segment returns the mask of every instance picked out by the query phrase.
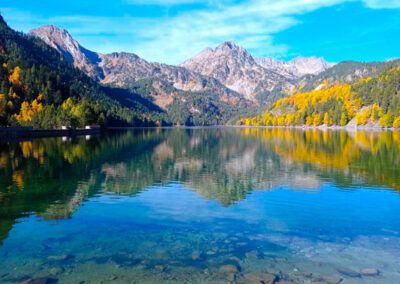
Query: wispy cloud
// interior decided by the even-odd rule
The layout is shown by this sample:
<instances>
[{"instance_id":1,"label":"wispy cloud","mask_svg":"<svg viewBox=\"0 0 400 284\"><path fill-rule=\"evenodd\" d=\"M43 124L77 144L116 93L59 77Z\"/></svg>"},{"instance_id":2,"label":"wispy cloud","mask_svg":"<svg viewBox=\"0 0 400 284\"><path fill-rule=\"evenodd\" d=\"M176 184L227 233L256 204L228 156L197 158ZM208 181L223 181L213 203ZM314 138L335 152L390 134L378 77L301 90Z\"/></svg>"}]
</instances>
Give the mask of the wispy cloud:
<instances>
[{"instance_id":1,"label":"wispy cloud","mask_svg":"<svg viewBox=\"0 0 400 284\"><path fill-rule=\"evenodd\" d=\"M213 47L224 41L232 40L250 50L257 56L278 56L287 52L290 47L274 43L274 34L287 29L299 23L296 16L322 8L346 2L346 0L261 0L239 1L228 0L222 1L186 0L124 0L126 4L172 6L177 5L202 3L208 5L200 5L198 9L183 10L171 15L167 12L161 16L153 17L134 17L128 16L116 17L79 15L46 17L9 9L0 9L17 29L25 30L44 23L53 24L65 28L86 47L100 52L123 51L134 52L148 60L174 64L179 63L208 46ZM383 0L361 0L366 7L377 9L400 7L400 0L387 1Z\"/></svg>"},{"instance_id":2,"label":"wispy cloud","mask_svg":"<svg viewBox=\"0 0 400 284\"><path fill-rule=\"evenodd\" d=\"M383 9L388 8L386 9L395 8L400 8L400 0L363 0L367 7L375 9Z\"/></svg>"}]
</instances>

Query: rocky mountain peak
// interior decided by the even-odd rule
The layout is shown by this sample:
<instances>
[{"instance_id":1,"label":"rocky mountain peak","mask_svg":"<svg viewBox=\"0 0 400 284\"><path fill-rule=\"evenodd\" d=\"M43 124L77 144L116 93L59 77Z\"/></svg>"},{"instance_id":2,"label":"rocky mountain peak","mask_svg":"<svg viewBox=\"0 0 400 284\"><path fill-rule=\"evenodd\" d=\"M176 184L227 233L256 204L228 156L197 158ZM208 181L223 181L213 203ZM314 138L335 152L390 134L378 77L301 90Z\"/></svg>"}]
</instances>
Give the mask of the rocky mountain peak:
<instances>
[{"instance_id":1,"label":"rocky mountain peak","mask_svg":"<svg viewBox=\"0 0 400 284\"><path fill-rule=\"evenodd\" d=\"M43 40L45 43L59 51L68 61L72 63L78 68L82 70L94 79L101 80L103 77L102 71L95 65L100 61L99 55L96 53L88 50L84 48L74 39L72 37L67 30L58 28L58 27L51 25L46 25L32 30L28 33Z\"/></svg>"},{"instance_id":2,"label":"rocky mountain peak","mask_svg":"<svg viewBox=\"0 0 400 284\"><path fill-rule=\"evenodd\" d=\"M265 68L258 64L247 50L230 41L218 45L215 49L208 48L202 51L193 57L187 60L180 65L185 68L199 73L204 75L213 77L229 88L243 95L247 100L255 100L255 95L256 88L261 88L267 91L271 91L276 85L286 80L283 76Z\"/></svg>"},{"instance_id":3,"label":"rocky mountain peak","mask_svg":"<svg viewBox=\"0 0 400 284\"><path fill-rule=\"evenodd\" d=\"M65 50L71 52L65 57L71 62L73 62L73 58L74 52L79 49L79 43L73 39L66 29L59 29L58 27L51 25L45 25L30 31L30 34L40 38L52 47L60 51Z\"/></svg>"},{"instance_id":4,"label":"rocky mountain peak","mask_svg":"<svg viewBox=\"0 0 400 284\"><path fill-rule=\"evenodd\" d=\"M278 72L294 78L309 74L316 75L326 70L334 65L334 64L326 62L322 57L318 58L314 56L308 57L303 57L299 56L289 61L277 60L271 57L260 58L256 58L255 61L260 65L268 69L274 69Z\"/></svg>"},{"instance_id":5,"label":"rocky mountain peak","mask_svg":"<svg viewBox=\"0 0 400 284\"><path fill-rule=\"evenodd\" d=\"M219 50L223 50L229 52L238 51L242 52L246 50L245 49L237 45L232 41L227 41L222 43L215 48L215 51Z\"/></svg>"},{"instance_id":6,"label":"rocky mountain peak","mask_svg":"<svg viewBox=\"0 0 400 284\"><path fill-rule=\"evenodd\" d=\"M300 76L307 74L311 74L316 75L320 73L333 66L335 64L329 63L322 58L323 57L318 58L314 56L308 57L301 57L301 56L295 58L288 62L292 65L297 69L297 74Z\"/></svg>"}]
</instances>

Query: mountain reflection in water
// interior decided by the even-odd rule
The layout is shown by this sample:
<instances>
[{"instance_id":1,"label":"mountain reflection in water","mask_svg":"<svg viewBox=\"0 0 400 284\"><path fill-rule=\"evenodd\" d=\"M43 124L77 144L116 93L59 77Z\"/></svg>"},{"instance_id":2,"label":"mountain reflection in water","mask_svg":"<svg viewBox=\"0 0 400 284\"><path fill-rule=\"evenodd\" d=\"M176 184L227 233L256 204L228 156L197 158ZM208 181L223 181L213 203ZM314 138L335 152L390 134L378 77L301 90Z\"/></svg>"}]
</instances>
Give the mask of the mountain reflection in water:
<instances>
[{"instance_id":1,"label":"mountain reflection in water","mask_svg":"<svg viewBox=\"0 0 400 284\"><path fill-rule=\"evenodd\" d=\"M101 198L123 198L133 198L153 188L176 188L195 193L199 198L217 201L220 208L228 208L235 205L245 207L251 193L289 189L296 192L319 194L329 184L342 191L381 190L397 193L400 189L400 132L393 131L365 132L302 130L278 128L259 129L237 128L200 128L196 129L145 129L107 133L97 136L67 138L48 138L2 143L0 155L0 243L4 242L13 228L27 217L34 216L43 220L60 220L72 218L86 204ZM269 222L268 226L289 230L279 215ZM263 206L261 195L254 212L261 210ZM284 204L290 211L296 203ZM166 194L154 190L159 193L154 202ZM191 210L187 209L189 219ZM310 232L315 228L310 225Z\"/></svg>"}]
</instances>

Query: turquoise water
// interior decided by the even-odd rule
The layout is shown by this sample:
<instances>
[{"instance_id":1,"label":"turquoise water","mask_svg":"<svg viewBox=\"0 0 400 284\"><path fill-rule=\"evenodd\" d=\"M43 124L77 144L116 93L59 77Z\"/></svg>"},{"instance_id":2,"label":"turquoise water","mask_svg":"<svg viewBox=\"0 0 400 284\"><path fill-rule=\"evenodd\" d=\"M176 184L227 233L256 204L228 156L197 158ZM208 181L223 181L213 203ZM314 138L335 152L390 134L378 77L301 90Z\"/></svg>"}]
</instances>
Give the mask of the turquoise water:
<instances>
[{"instance_id":1,"label":"turquoise water","mask_svg":"<svg viewBox=\"0 0 400 284\"><path fill-rule=\"evenodd\" d=\"M42 277L61 283L260 283L367 283L400 283L400 197L400 132L331 132L276 129L218 129L155 129L108 133L96 136L69 138L50 138L2 143L0 161L0 283L17 283Z\"/></svg>"}]
</instances>

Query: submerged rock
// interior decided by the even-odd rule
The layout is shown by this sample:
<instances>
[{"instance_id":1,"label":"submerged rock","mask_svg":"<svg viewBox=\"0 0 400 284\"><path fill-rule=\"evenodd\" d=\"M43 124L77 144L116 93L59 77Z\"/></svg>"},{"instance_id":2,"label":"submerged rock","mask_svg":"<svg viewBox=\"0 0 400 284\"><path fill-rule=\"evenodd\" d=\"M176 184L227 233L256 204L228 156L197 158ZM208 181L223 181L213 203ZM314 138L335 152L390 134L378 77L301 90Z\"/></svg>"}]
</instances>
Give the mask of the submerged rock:
<instances>
[{"instance_id":1,"label":"submerged rock","mask_svg":"<svg viewBox=\"0 0 400 284\"><path fill-rule=\"evenodd\" d=\"M237 266L230 264L226 264L228 265L224 265L219 268L219 271L222 273L237 273L239 270Z\"/></svg>"},{"instance_id":2,"label":"submerged rock","mask_svg":"<svg viewBox=\"0 0 400 284\"><path fill-rule=\"evenodd\" d=\"M232 256L228 258L230 259L228 260L236 261L234 262L240 263L241 260L239 260L241 259L236 256Z\"/></svg>"},{"instance_id":3,"label":"submerged rock","mask_svg":"<svg viewBox=\"0 0 400 284\"><path fill-rule=\"evenodd\" d=\"M261 284L259 283L271 284L275 284L278 279L278 277L276 275L268 273L263 273L259 274L253 273L246 273L244 276L248 283Z\"/></svg>"},{"instance_id":4,"label":"submerged rock","mask_svg":"<svg viewBox=\"0 0 400 284\"><path fill-rule=\"evenodd\" d=\"M67 260L73 258L73 256L68 254L63 254L61 255L56 255L48 256L47 259L50 260L54 260L58 261Z\"/></svg>"},{"instance_id":5,"label":"submerged rock","mask_svg":"<svg viewBox=\"0 0 400 284\"><path fill-rule=\"evenodd\" d=\"M361 269L360 271L361 275L366 276L376 276L380 274L378 273L380 273L378 269L370 268L364 268L366 269Z\"/></svg>"},{"instance_id":6,"label":"submerged rock","mask_svg":"<svg viewBox=\"0 0 400 284\"><path fill-rule=\"evenodd\" d=\"M361 277L361 274L358 272L352 269L344 267L338 267L336 270L340 273L346 276L351 277Z\"/></svg>"},{"instance_id":7,"label":"submerged rock","mask_svg":"<svg viewBox=\"0 0 400 284\"><path fill-rule=\"evenodd\" d=\"M338 284L342 282L342 278L334 276L326 275L319 275L315 277L314 276L313 281L318 281L330 284Z\"/></svg>"},{"instance_id":8,"label":"submerged rock","mask_svg":"<svg viewBox=\"0 0 400 284\"><path fill-rule=\"evenodd\" d=\"M312 273L303 271L298 271L293 274L296 276L302 278L310 278L312 277Z\"/></svg>"},{"instance_id":9,"label":"submerged rock","mask_svg":"<svg viewBox=\"0 0 400 284\"><path fill-rule=\"evenodd\" d=\"M267 267L266 270L269 274L273 274L278 276L279 275L281 274L281 271L278 269L270 267Z\"/></svg>"},{"instance_id":10,"label":"submerged rock","mask_svg":"<svg viewBox=\"0 0 400 284\"><path fill-rule=\"evenodd\" d=\"M55 276L64 272L64 269L61 267L54 267L50 269L49 272L51 275Z\"/></svg>"},{"instance_id":11,"label":"submerged rock","mask_svg":"<svg viewBox=\"0 0 400 284\"><path fill-rule=\"evenodd\" d=\"M201 252L198 251L194 251L191 255L191 259L194 260L200 260L202 259L202 255Z\"/></svg>"},{"instance_id":12,"label":"submerged rock","mask_svg":"<svg viewBox=\"0 0 400 284\"><path fill-rule=\"evenodd\" d=\"M227 280L232 282L235 281L236 277L236 274L234 273L229 273L226 278Z\"/></svg>"},{"instance_id":13,"label":"submerged rock","mask_svg":"<svg viewBox=\"0 0 400 284\"><path fill-rule=\"evenodd\" d=\"M246 258L250 258L257 259L259 258L259 253L257 251L253 250L253 251L248 252L245 254Z\"/></svg>"}]
</instances>

